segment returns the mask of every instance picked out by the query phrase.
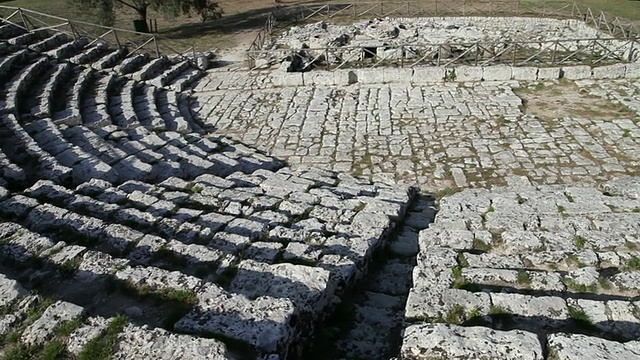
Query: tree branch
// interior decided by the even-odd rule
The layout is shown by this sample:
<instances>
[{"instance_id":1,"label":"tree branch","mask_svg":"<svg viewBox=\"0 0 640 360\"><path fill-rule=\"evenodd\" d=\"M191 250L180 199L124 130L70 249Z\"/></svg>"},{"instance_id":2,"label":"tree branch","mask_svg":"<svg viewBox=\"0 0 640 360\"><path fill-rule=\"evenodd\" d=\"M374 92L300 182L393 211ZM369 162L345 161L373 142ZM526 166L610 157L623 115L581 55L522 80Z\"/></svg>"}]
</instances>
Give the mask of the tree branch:
<instances>
[{"instance_id":1,"label":"tree branch","mask_svg":"<svg viewBox=\"0 0 640 360\"><path fill-rule=\"evenodd\" d=\"M126 2L122 0L115 0L116 2L128 7L129 7L137 11L139 11L139 9L134 5Z\"/></svg>"}]
</instances>

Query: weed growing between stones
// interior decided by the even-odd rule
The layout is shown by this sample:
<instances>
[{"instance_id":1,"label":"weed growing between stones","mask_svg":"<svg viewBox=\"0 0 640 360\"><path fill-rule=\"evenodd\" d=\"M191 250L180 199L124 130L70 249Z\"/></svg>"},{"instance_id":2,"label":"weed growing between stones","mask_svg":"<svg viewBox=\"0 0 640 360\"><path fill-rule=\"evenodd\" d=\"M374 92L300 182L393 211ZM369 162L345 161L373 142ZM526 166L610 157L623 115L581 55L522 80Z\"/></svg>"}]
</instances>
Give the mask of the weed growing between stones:
<instances>
[{"instance_id":1,"label":"weed growing between stones","mask_svg":"<svg viewBox=\"0 0 640 360\"><path fill-rule=\"evenodd\" d=\"M115 349L118 334L122 332L128 321L128 320L124 315L118 315L112 319L107 328L106 332L102 337L98 337L91 340L83 347L78 357L78 360L106 360L110 359Z\"/></svg>"},{"instance_id":2,"label":"weed growing between stones","mask_svg":"<svg viewBox=\"0 0 640 360\"><path fill-rule=\"evenodd\" d=\"M444 321L449 324L460 324L464 322L465 320L464 308L460 305L456 305L448 311L445 316Z\"/></svg>"},{"instance_id":3,"label":"weed growing between stones","mask_svg":"<svg viewBox=\"0 0 640 360\"><path fill-rule=\"evenodd\" d=\"M473 243L473 248L480 251L487 252L491 250L492 248L491 244L488 244L481 240L477 238L474 238Z\"/></svg>"},{"instance_id":4,"label":"weed growing between stones","mask_svg":"<svg viewBox=\"0 0 640 360\"><path fill-rule=\"evenodd\" d=\"M578 283L572 279L567 277L563 278L563 282L567 287L567 288L573 292L580 293L595 293L597 290L597 286L596 284L592 284L588 285Z\"/></svg>"},{"instance_id":5,"label":"weed growing between stones","mask_svg":"<svg viewBox=\"0 0 640 360\"><path fill-rule=\"evenodd\" d=\"M577 249L581 250L584 249L586 241L584 237L577 235L574 238L574 245L575 245Z\"/></svg>"},{"instance_id":6,"label":"weed growing between stones","mask_svg":"<svg viewBox=\"0 0 640 360\"><path fill-rule=\"evenodd\" d=\"M454 282L452 286L454 288L461 288L468 284L468 282L464 278L462 274L462 267L460 266L454 266L452 269L452 273L454 280Z\"/></svg>"},{"instance_id":7,"label":"weed growing between stones","mask_svg":"<svg viewBox=\"0 0 640 360\"><path fill-rule=\"evenodd\" d=\"M571 254L567 256L567 263L570 264L574 265L580 268L583 268L587 266L588 265L583 262L582 262L576 254Z\"/></svg>"},{"instance_id":8,"label":"weed growing between stones","mask_svg":"<svg viewBox=\"0 0 640 360\"><path fill-rule=\"evenodd\" d=\"M639 258L635 256L631 256L627 261L627 263L626 265L628 270L639 270L640 268L640 258Z\"/></svg>"},{"instance_id":9,"label":"weed growing between stones","mask_svg":"<svg viewBox=\"0 0 640 360\"><path fill-rule=\"evenodd\" d=\"M528 272L521 270L522 271L518 271L517 278L517 282L519 285L528 287L530 286L532 281L530 276Z\"/></svg>"}]
</instances>

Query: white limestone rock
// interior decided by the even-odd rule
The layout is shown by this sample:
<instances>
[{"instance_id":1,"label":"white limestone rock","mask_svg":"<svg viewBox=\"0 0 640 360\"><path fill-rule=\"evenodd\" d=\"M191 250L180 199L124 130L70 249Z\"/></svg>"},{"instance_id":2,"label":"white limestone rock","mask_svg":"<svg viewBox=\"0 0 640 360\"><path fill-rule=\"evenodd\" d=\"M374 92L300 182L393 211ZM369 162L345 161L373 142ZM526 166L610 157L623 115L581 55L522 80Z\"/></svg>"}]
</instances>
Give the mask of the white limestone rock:
<instances>
[{"instance_id":1,"label":"white limestone rock","mask_svg":"<svg viewBox=\"0 0 640 360\"><path fill-rule=\"evenodd\" d=\"M301 312L319 314L334 296L335 285L331 283L329 271L314 267L284 263L271 265L250 260L244 260L239 264L237 272L230 285L230 291L235 293L242 294L250 298L261 296L285 297L291 300Z\"/></svg>"},{"instance_id":2,"label":"white limestone rock","mask_svg":"<svg viewBox=\"0 0 640 360\"><path fill-rule=\"evenodd\" d=\"M21 336L21 341L30 345L42 345L52 338L54 329L61 323L72 320L83 315L85 309L75 304L63 301L57 301L46 309L40 318L25 329Z\"/></svg>"},{"instance_id":3,"label":"white limestone rock","mask_svg":"<svg viewBox=\"0 0 640 360\"><path fill-rule=\"evenodd\" d=\"M404 339L401 350L401 358L406 359L431 359L435 358L456 359L478 359L483 358L496 359L543 360L542 348L536 334L519 330L501 331L483 327L465 327L441 324L411 325L405 331Z\"/></svg>"},{"instance_id":4,"label":"white limestone rock","mask_svg":"<svg viewBox=\"0 0 640 360\"><path fill-rule=\"evenodd\" d=\"M128 324L118 336L118 350L113 354L112 359L117 360L143 360L154 359L163 360L186 359L234 359L227 352L225 344L219 340L172 333L159 328L151 328L145 325L141 327L134 325Z\"/></svg>"},{"instance_id":5,"label":"white limestone rock","mask_svg":"<svg viewBox=\"0 0 640 360\"><path fill-rule=\"evenodd\" d=\"M12 303L20 297L28 292L15 280L8 278L4 274L0 274L0 308L1 308Z\"/></svg>"},{"instance_id":6,"label":"white limestone rock","mask_svg":"<svg viewBox=\"0 0 640 360\"><path fill-rule=\"evenodd\" d=\"M580 334L555 333L548 335L548 341L549 357L558 360L580 360L585 359L622 360L635 359L640 358L640 348L632 345Z\"/></svg>"}]
</instances>

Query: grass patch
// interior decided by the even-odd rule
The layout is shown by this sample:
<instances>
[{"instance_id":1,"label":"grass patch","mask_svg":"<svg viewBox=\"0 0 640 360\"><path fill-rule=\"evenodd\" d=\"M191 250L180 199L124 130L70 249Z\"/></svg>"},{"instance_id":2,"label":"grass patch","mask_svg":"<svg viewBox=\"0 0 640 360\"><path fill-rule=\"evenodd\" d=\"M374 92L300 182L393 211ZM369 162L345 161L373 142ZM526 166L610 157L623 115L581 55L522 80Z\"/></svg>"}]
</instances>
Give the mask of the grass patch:
<instances>
[{"instance_id":1,"label":"grass patch","mask_svg":"<svg viewBox=\"0 0 640 360\"><path fill-rule=\"evenodd\" d=\"M565 207L561 205L557 205L557 209L558 213L563 214L564 214L566 210Z\"/></svg>"},{"instance_id":2,"label":"grass patch","mask_svg":"<svg viewBox=\"0 0 640 360\"><path fill-rule=\"evenodd\" d=\"M574 238L574 244L576 247L576 248L580 250L584 249L586 243L586 239L584 237L577 235Z\"/></svg>"},{"instance_id":3,"label":"grass patch","mask_svg":"<svg viewBox=\"0 0 640 360\"><path fill-rule=\"evenodd\" d=\"M600 287L605 290L610 290L611 288L611 284L607 279L603 277L599 277L598 280Z\"/></svg>"},{"instance_id":4,"label":"grass patch","mask_svg":"<svg viewBox=\"0 0 640 360\"><path fill-rule=\"evenodd\" d=\"M502 307L494 305L491 305L489 310L489 314L492 315L511 315L507 310Z\"/></svg>"},{"instance_id":5,"label":"grass patch","mask_svg":"<svg viewBox=\"0 0 640 360\"><path fill-rule=\"evenodd\" d=\"M128 319L122 315L118 315L112 319L108 325L105 333L102 337L98 337L91 340L83 347L78 357L78 360L109 360L114 352L114 348L117 342L117 337L122 331L128 322Z\"/></svg>"},{"instance_id":6,"label":"grass patch","mask_svg":"<svg viewBox=\"0 0 640 360\"><path fill-rule=\"evenodd\" d=\"M486 252L490 251L492 248L491 244L486 243L483 241L477 238L474 238L473 243L473 247L474 249Z\"/></svg>"},{"instance_id":7,"label":"grass patch","mask_svg":"<svg viewBox=\"0 0 640 360\"><path fill-rule=\"evenodd\" d=\"M581 268L586 267L587 265L579 259L579 257L575 254L571 254L567 256L567 260L569 264L573 264L578 267Z\"/></svg>"},{"instance_id":8,"label":"grass patch","mask_svg":"<svg viewBox=\"0 0 640 360\"><path fill-rule=\"evenodd\" d=\"M462 252L458 254L457 259L458 262L461 267L468 267L469 265L467 260L464 254Z\"/></svg>"},{"instance_id":9,"label":"grass patch","mask_svg":"<svg viewBox=\"0 0 640 360\"><path fill-rule=\"evenodd\" d=\"M517 278L517 283L522 286L527 286L528 288L531 284L532 280L528 272L524 271L520 270L522 271L518 271Z\"/></svg>"},{"instance_id":10,"label":"grass patch","mask_svg":"<svg viewBox=\"0 0 640 360\"><path fill-rule=\"evenodd\" d=\"M461 288L468 284L468 282L464 278L462 274L462 267L460 266L454 266L452 269L452 273L454 280L454 281L452 285L453 288Z\"/></svg>"},{"instance_id":11,"label":"grass patch","mask_svg":"<svg viewBox=\"0 0 640 360\"><path fill-rule=\"evenodd\" d=\"M570 203L574 203L575 201L575 200L571 194L567 193L565 193L565 196Z\"/></svg>"},{"instance_id":12,"label":"grass patch","mask_svg":"<svg viewBox=\"0 0 640 360\"><path fill-rule=\"evenodd\" d=\"M17 344L12 346L5 348L5 352L4 355L3 360L30 360L34 359L35 355L35 350L33 347L23 344Z\"/></svg>"},{"instance_id":13,"label":"grass patch","mask_svg":"<svg viewBox=\"0 0 640 360\"><path fill-rule=\"evenodd\" d=\"M66 352L66 345L63 341L59 340L55 340L46 344L43 348L40 354L39 359L46 360L52 360L63 359Z\"/></svg>"},{"instance_id":14,"label":"grass patch","mask_svg":"<svg viewBox=\"0 0 640 360\"><path fill-rule=\"evenodd\" d=\"M566 277L562 280L567 287L567 288L573 292L578 293L593 293L597 292L597 285L595 284L586 285L584 284L580 284L576 282L573 279Z\"/></svg>"},{"instance_id":15,"label":"grass patch","mask_svg":"<svg viewBox=\"0 0 640 360\"><path fill-rule=\"evenodd\" d=\"M640 268L640 258L639 258L635 256L631 256L627 261L626 265L627 269L632 270L639 270Z\"/></svg>"},{"instance_id":16,"label":"grass patch","mask_svg":"<svg viewBox=\"0 0 640 360\"><path fill-rule=\"evenodd\" d=\"M455 305L453 308L449 309L449 310L445 315L444 321L449 324L460 324L464 322L465 320L464 308L463 307L459 305Z\"/></svg>"}]
</instances>

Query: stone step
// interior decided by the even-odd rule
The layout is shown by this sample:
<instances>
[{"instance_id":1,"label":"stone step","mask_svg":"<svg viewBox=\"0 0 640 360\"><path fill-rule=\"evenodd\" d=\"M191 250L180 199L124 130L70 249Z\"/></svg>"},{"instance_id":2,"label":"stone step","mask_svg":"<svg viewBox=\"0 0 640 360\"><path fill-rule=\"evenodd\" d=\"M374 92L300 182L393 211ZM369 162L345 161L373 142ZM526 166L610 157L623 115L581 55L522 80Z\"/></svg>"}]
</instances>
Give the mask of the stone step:
<instances>
[{"instance_id":1,"label":"stone step","mask_svg":"<svg viewBox=\"0 0 640 360\"><path fill-rule=\"evenodd\" d=\"M54 33L54 34L36 43L29 45L28 48L38 53L47 52L55 49L65 44L69 43L73 41L71 37L66 34L62 33Z\"/></svg>"},{"instance_id":2,"label":"stone step","mask_svg":"<svg viewBox=\"0 0 640 360\"><path fill-rule=\"evenodd\" d=\"M89 39L85 37L81 37L71 41L63 44L58 47L48 51L47 55L51 56L60 60L72 58L82 51L88 45Z\"/></svg>"},{"instance_id":3,"label":"stone step","mask_svg":"<svg viewBox=\"0 0 640 360\"><path fill-rule=\"evenodd\" d=\"M70 62L81 65L88 64L98 60L100 58L106 54L109 50L108 44L104 42L98 42L83 48L81 53L74 56L69 59Z\"/></svg>"}]
</instances>

